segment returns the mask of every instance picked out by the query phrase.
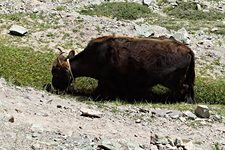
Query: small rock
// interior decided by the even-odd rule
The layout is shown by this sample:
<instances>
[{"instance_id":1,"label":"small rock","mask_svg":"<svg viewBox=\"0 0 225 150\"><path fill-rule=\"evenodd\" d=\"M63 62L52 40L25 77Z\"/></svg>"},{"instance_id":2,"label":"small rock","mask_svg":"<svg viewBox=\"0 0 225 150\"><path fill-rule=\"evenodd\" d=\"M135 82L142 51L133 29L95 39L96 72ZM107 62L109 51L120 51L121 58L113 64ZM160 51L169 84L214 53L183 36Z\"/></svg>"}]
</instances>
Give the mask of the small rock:
<instances>
[{"instance_id":1,"label":"small rock","mask_svg":"<svg viewBox=\"0 0 225 150\"><path fill-rule=\"evenodd\" d=\"M184 145L182 139L178 137L179 138L176 138L174 142L175 146L180 147Z\"/></svg>"},{"instance_id":2,"label":"small rock","mask_svg":"<svg viewBox=\"0 0 225 150\"><path fill-rule=\"evenodd\" d=\"M203 12L208 13L211 11L209 10L204 9L203 11L202 9Z\"/></svg>"},{"instance_id":3,"label":"small rock","mask_svg":"<svg viewBox=\"0 0 225 150\"><path fill-rule=\"evenodd\" d=\"M168 112L168 110L160 109L154 109L156 110L152 110L152 114L159 117L164 117L169 114L167 114Z\"/></svg>"},{"instance_id":4,"label":"small rock","mask_svg":"<svg viewBox=\"0 0 225 150\"><path fill-rule=\"evenodd\" d=\"M184 111L183 114L190 119L194 119L193 120L197 118L197 116L190 111Z\"/></svg>"},{"instance_id":5,"label":"small rock","mask_svg":"<svg viewBox=\"0 0 225 150\"><path fill-rule=\"evenodd\" d=\"M36 132L35 132L32 134L32 138L36 138L40 135Z\"/></svg>"},{"instance_id":6,"label":"small rock","mask_svg":"<svg viewBox=\"0 0 225 150\"><path fill-rule=\"evenodd\" d=\"M61 105L57 105L57 108L62 108L62 106Z\"/></svg>"},{"instance_id":7,"label":"small rock","mask_svg":"<svg viewBox=\"0 0 225 150\"><path fill-rule=\"evenodd\" d=\"M170 145L174 147L175 145L174 146L174 141L170 138L168 138L168 141Z\"/></svg>"},{"instance_id":8,"label":"small rock","mask_svg":"<svg viewBox=\"0 0 225 150\"><path fill-rule=\"evenodd\" d=\"M205 118L209 118L210 114L209 113L209 108L205 105L198 105L195 111L195 113L198 117Z\"/></svg>"},{"instance_id":9,"label":"small rock","mask_svg":"<svg viewBox=\"0 0 225 150\"><path fill-rule=\"evenodd\" d=\"M80 110L82 114L80 115L82 116L94 118L101 118L104 114L101 112L89 109L85 108L83 108L81 109Z\"/></svg>"},{"instance_id":10,"label":"small rock","mask_svg":"<svg viewBox=\"0 0 225 150\"><path fill-rule=\"evenodd\" d=\"M158 147L155 145L151 144L150 149L153 150L158 150Z\"/></svg>"},{"instance_id":11,"label":"small rock","mask_svg":"<svg viewBox=\"0 0 225 150\"><path fill-rule=\"evenodd\" d=\"M183 147L178 147L177 150L184 150Z\"/></svg>"},{"instance_id":12,"label":"small rock","mask_svg":"<svg viewBox=\"0 0 225 150\"><path fill-rule=\"evenodd\" d=\"M142 120L138 119L134 122L137 123L141 123L141 121Z\"/></svg>"},{"instance_id":13,"label":"small rock","mask_svg":"<svg viewBox=\"0 0 225 150\"><path fill-rule=\"evenodd\" d=\"M37 8L33 8L32 12L34 13L38 13L39 11L39 9Z\"/></svg>"},{"instance_id":14,"label":"small rock","mask_svg":"<svg viewBox=\"0 0 225 150\"><path fill-rule=\"evenodd\" d=\"M166 147L167 150L177 150L177 147L173 146L172 146L169 144L167 144Z\"/></svg>"},{"instance_id":15,"label":"small rock","mask_svg":"<svg viewBox=\"0 0 225 150\"><path fill-rule=\"evenodd\" d=\"M40 149L40 144L36 143L37 144L33 144L31 147L31 149L36 150Z\"/></svg>"},{"instance_id":16,"label":"small rock","mask_svg":"<svg viewBox=\"0 0 225 150\"><path fill-rule=\"evenodd\" d=\"M154 134L150 136L150 144L156 144L156 142L157 142L159 137L158 136L157 134Z\"/></svg>"},{"instance_id":17,"label":"small rock","mask_svg":"<svg viewBox=\"0 0 225 150\"><path fill-rule=\"evenodd\" d=\"M197 4L197 10L202 10L202 8L200 4Z\"/></svg>"},{"instance_id":18,"label":"small rock","mask_svg":"<svg viewBox=\"0 0 225 150\"><path fill-rule=\"evenodd\" d=\"M181 122L185 122L187 120L183 117L179 117L179 119Z\"/></svg>"},{"instance_id":19,"label":"small rock","mask_svg":"<svg viewBox=\"0 0 225 150\"><path fill-rule=\"evenodd\" d=\"M4 113L0 114L0 119L1 121L14 123L14 117L11 115L7 113Z\"/></svg>"},{"instance_id":20,"label":"small rock","mask_svg":"<svg viewBox=\"0 0 225 150\"><path fill-rule=\"evenodd\" d=\"M12 123L14 123L14 117L11 115L8 116L9 120L8 121Z\"/></svg>"},{"instance_id":21,"label":"small rock","mask_svg":"<svg viewBox=\"0 0 225 150\"><path fill-rule=\"evenodd\" d=\"M172 111L168 111L167 114L173 119L177 119L183 114L179 111L175 110L170 110Z\"/></svg>"},{"instance_id":22,"label":"small rock","mask_svg":"<svg viewBox=\"0 0 225 150\"><path fill-rule=\"evenodd\" d=\"M31 127L31 131L34 132L43 132L44 130L43 126L42 126L38 124L33 124Z\"/></svg>"},{"instance_id":23,"label":"small rock","mask_svg":"<svg viewBox=\"0 0 225 150\"><path fill-rule=\"evenodd\" d=\"M169 144L169 142L167 138L159 138L156 143L159 144L165 145Z\"/></svg>"},{"instance_id":24,"label":"small rock","mask_svg":"<svg viewBox=\"0 0 225 150\"><path fill-rule=\"evenodd\" d=\"M141 113L149 113L150 111L146 109L142 108L140 108L139 111Z\"/></svg>"},{"instance_id":25,"label":"small rock","mask_svg":"<svg viewBox=\"0 0 225 150\"><path fill-rule=\"evenodd\" d=\"M146 4L144 5L151 6L154 2L155 4L155 0L143 0L143 4Z\"/></svg>"},{"instance_id":26,"label":"small rock","mask_svg":"<svg viewBox=\"0 0 225 150\"><path fill-rule=\"evenodd\" d=\"M218 143L222 145L225 145L225 139L221 139Z\"/></svg>"},{"instance_id":27,"label":"small rock","mask_svg":"<svg viewBox=\"0 0 225 150\"><path fill-rule=\"evenodd\" d=\"M22 113L22 111L16 108L15 111L18 113Z\"/></svg>"},{"instance_id":28,"label":"small rock","mask_svg":"<svg viewBox=\"0 0 225 150\"><path fill-rule=\"evenodd\" d=\"M177 1L178 0L167 0L167 1L170 5L176 7L174 6L178 6Z\"/></svg>"},{"instance_id":29,"label":"small rock","mask_svg":"<svg viewBox=\"0 0 225 150\"><path fill-rule=\"evenodd\" d=\"M211 32L214 32L220 30L216 27L214 28L213 29L212 27Z\"/></svg>"},{"instance_id":30,"label":"small rock","mask_svg":"<svg viewBox=\"0 0 225 150\"><path fill-rule=\"evenodd\" d=\"M174 33L173 37L177 40L186 44L190 44L191 40L190 42L190 38L189 35L185 28L181 28L181 29Z\"/></svg>"},{"instance_id":31,"label":"small rock","mask_svg":"<svg viewBox=\"0 0 225 150\"><path fill-rule=\"evenodd\" d=\"M137 34L137 35L147 37L149 37L155 34L154 31L150 30L148 25L144 24L140 26L138 25L135 26L135 27Z\"/></svg>"},{"instance_id":32,"label":"small rock","mask_svg":"<svg viewBox=\"0 0 225 150\"><path fill-rule=\"evenodd\" d=\"M105 139L103 140L99 143L102 143L97 146L99 149L108 150L126 150L130 149L135 150L144 150L139 146L141 145L131 142L129 142L125 140L109 140Z\"/></svg>"},{"instance_id":33,"label":"small rock","mask_svg":"<svg viewBox=\"0 0 225 150\"><path fill-rule=\"evenodd\" d=\"M222 121L222 116L215 114L216 115L211 115L210 118L211 119L214 121Z\"/></svg>"},{"instance_id":34,"label":"small rock","mask_svg":"<svg viewBox=\"0 0 225 150\"><path fill-rule=\"evenodd\" d=\"M10 32L9 31L10 34L20 36L24 36L27 32L28 30L25 28L21 26L17 25L12 25L9 30Z\"/></svg>"},{"instance_id":35,"label":"small rock","mask_svg":"<svg viewBox=\"0 0 225 150\"><path fill-rule=\"evenodd\" d=\"M194 144L190 141L191 142L185 143L184 144L184 148L188 150L194 150L195 148Z\"/></svg>"}]
</instances>

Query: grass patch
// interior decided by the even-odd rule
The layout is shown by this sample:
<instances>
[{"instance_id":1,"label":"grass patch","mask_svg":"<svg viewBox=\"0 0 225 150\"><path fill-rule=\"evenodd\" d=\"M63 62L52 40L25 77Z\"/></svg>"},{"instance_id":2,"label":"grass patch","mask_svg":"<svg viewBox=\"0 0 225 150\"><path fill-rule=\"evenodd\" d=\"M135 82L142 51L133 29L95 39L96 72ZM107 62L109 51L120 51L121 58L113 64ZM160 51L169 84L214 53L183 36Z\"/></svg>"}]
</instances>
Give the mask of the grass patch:
<instances>
[{"instance_id":1,"label":"grass patch","mask_svg":"<svg viewBox=\"0 0 225 150\"><path fill-rule=\"evenodd\" d=\"M56 9L58 11L64 11L66 9L65 6L57 6Z\"/></svg>"},{"instance_id":2,"label":"grass patch","mask_svg":"<svg viewBox=\"0 0 225 150\"><path fill-rule=\"evenodd\" d=\"M209 12L205 12L201 10L197 10L197 7L195 3L191 2L180 2L177 7L168 7L164 10L168 15L173 16L177 18L183 19L194 20L206 20L211 21L222 20L224 18L225 14L225 13L220 12L215 10L210 10Z\"/></svg>"},{"instance_id":3,"label":"grass patch","mask_svg":"<svg viewBox=\"0 0 225 150\"><path fill-rule=\"evenodd\" d=\"M73 85L74 85L75 90L86 93L90 93L94 91L94 90L97 86L97 80L91 78L85 77L78 77L80 78L76 78L76 79Z\"/></svg>"},{"instance_id":4,"label":"grass patch","mask_svg":"<svg viewBox=\"0 0 225 150\"><path fill-rule=\"evenodd\" d=\"M152 15L153 14L152 12L147 6L132 2L133 3L123 2L113 2L111 3L103 3L99 5L95 5L90 7L84 8L86 9L81 10L81 13L87 15L91 15L104 16L112 18L116 18L119 20L123 19L128 20L134 20L140 18L144 18Z\"/></svg>"},{"instance_id":5,"label":"grass patch","mask_svg":"<svg viewBox=\"0 0 225 150\"><path fill-rule=\"evenodd\" d=\"M58 16L55 14L49 14L47 15L43 13L37 13L39 14L33 13L15 13L13 14L0 14L0 18L1 18L6 22L6 26L10 26L12 23L15 24L21 25L27 28L32 31L32 32L45 30L49 28L55 28L60 26L58 25L57 24ZM54 20L54 21L51 20L55 19ZM50 18L52 19L49 19Z\"/></svg>"},{"instance_id":6,"label":"grass patch","mask_svg":"<svg viewBox=\"0 0 225 150\"><path fill-rule=\"evenodd\" d=\"M26 47L24 48L18 48L5 46L2 44L0 44L0 76L5 78L8 82L9 81L14 84L21 86L31 86L40 89L42 88L43 84L47 83L51 81L51 71L50 73L51 65L52 61L55 56L53 53L48 52L44 53L40 52L35 52L31 49Z\"/></svg>"},{"instance_id":7,"label":"grass patch","mask_svg":"<svg viewBox=\"0 0 225 150\"><path fill-rule=\"evenodd\" d=\"M214 149L212 150L224 150L224 148L217 143L215 145L214 144L212 148Z\"/></svg>"},{"instance_id":8,"label":"grass patch","mask_svg":"<svg viewBox=\"0 0 225 150\"><path fill-rule=\"evenodd\" d=\"M195 84L195 90L196 96L195 94L196 100L196 101L200 103L201 102L205 103L218 104L225 104L225 78L221 78L219 79L213 80L209 78L198 77Z\"/></svg>"},{"instance_id":9,"label":"grass patch","mask_svg":"<svg viewBox=\"0 0 225 150\"><path fill-rule=\"evenodd\" d=\"M0 76L17 85L27 86L31 86L39 89L42 88L43 84L51 82L51 71L50 73L52 61L57 57L53 52L45 52L47 53L37 52L34 51L30 48L19 48L6 46L0 42ZM220 104L225 105L225 77L214 80L213 79L197 76L195 86L195 95L197 103ZM89 78L81 77L82 78L77 78L74 84L76 89L82 92L92 92L97 86L97 81L93 79ZM168 89L160 86L156 86L153 90L157 92L162 93L169 90ZM216 110L219 111L221 110Z\"/></svg>"},{"instance_id":10,"label":"grass patch","mask_svg":"<svg viewBox=\"0 0 225 150\"><path fill-rule=\"evenodd\" d=\"M14 21L20 21L23 17L27 16L23 13L15 13L13 14L0 14L0 18L9 20Z\"/></svg>"}]
</instances>

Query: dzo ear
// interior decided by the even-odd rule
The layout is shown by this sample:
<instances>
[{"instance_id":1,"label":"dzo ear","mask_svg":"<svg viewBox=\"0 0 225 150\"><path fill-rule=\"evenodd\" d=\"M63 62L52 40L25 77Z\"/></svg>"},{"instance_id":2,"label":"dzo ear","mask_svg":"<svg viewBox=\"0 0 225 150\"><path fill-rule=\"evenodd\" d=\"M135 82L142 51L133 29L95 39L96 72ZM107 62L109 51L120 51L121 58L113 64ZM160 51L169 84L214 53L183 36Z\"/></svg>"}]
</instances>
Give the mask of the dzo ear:
<instances>
[{"instance_id":1,"label":"dzo ear","mask_svg":"<svg viewBox=\"0 0 225 150\"><path fill-rule=\"evenodd\" d=\"M57 60L59 67L60 67L67 70L69 67L69 65L65 58L61 53L57 58Z\"/></svg>"},{"instance_id":2,"label":"dzo ear","mask_svg":"<svg viewBox=\"0 0 225 150\"><path fill-rule=\"evenodd\" d=\"M74 55L75 57L75 51L73 50L71 50L68 55L67 58L69 59L73 57Z\"/></svg>"}]
</instances>

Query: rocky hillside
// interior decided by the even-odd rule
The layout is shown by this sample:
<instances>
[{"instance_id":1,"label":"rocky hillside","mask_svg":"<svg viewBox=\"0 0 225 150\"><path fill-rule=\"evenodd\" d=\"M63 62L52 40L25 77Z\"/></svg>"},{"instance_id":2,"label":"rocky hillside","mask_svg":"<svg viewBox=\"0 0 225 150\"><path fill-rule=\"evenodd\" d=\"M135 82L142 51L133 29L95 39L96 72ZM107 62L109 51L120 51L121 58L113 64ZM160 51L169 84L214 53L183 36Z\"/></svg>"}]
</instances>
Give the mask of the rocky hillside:
<instances>
[{"instance_id":1,"label":"rocky hillside","mask_svg":"<svg viewBox=\"0 0 225 150\"><path fill-rule=\"evenodd\" d=\"M149 107L128 105L124 106L109 105L101 103L97 105L94 103L86 104L78 101L80 97L72 98L61 98L55 95L51 95L42 91L37 91L31 88L23 88L16 86L8 85L2 78L0 81L0 121L0 149L37 150L44 149L69 150L73 149L82 150L155 150L159 149L174 150L203 150L216 148L215 144L220 148L225 146L225 117L211 113L210 118L200 118L190 111L182 111L167 109L161 109ZM204 117L208 117L206 108L206 113L201 113Z\"/></svg>"},{"instance_id":2,"label":"rocky hillside","mask_svg":"<svg viewBox=\"0 0 225 150\"><path fill-rule=\"evenodd\" d=\"M78 1L64 0L17 0L13 1L3 0L0 3L0 30L1 37L9 44L19 46L27 46L31 47L35 50L56 50L58 46L64 48L65 50L74 49L78 52L82 50L87 44L90 39L105 35L109 35L114 34L118 35L139 36L143 36L147 37L152 35L157 36L164 35L169 37L173 36L177 39L188 44L196 53L196 61L200 69L206 76L209 75L214 77L223 75L225 71L225 57L224 53L225 41L225 19L220 17L219 20L203 20L207 12L206 17L216 13L220 14L225 12L225 5L223 0L219 1L196 1L192 2L197 9L192 12L196 13L200 10L204 15L199 14L197 20L179 19L166 13L165 9L178 7L185 1L167 0L169 1L155 0L129 0L129 2L135 2L149 7L153 14L150 18L142 18L141 16L134 20L127 20L110 17L83 15L82 10L86 10L91 11L96 4L106 3L109 1L99 0L82 0ZM27 36L21 37L13 37L7 33L12 25L19 25L25 27L27 30ZM110 2L117 2L123 0L110 0Z\"/></svg>"},{"instance_id":3,"label":"rocky hillside","mask_svg":"<svg viewBox=\"0 0 225 150\"><path fill-rule=\"evenodd\" d=\"M200 150L225 148L225 118L203 106L203 116L191 111L181 111L169 109L160 109L150 106L116 105L90 102L87 104L83 102L81 97L66 98L33 89L11 85L1 78L0 83L0 149L45 149L110 150L155 150L160 149L177 150ZM115 34L137 37L163 36L172 36L190 46L196 54L196 71L199 76L205 76L215 79L225 75L225 0L206 0L202 1L194 0L116 0L63 0L0 0L0 44L16 47L29 47L36 51L41 51L45 52L52 51L56 52L59 47L65 51L73 49L78 53L87 45L88 41L99 36ZM125 9L118 15L104 13L104 8L110 9L114 6ZM135 12L136 8L143 11L143 16ZM184 105L189 109L194 106ZM130 2L128 3L117 3L119 2Z\"/></svg>"}]
</instances>

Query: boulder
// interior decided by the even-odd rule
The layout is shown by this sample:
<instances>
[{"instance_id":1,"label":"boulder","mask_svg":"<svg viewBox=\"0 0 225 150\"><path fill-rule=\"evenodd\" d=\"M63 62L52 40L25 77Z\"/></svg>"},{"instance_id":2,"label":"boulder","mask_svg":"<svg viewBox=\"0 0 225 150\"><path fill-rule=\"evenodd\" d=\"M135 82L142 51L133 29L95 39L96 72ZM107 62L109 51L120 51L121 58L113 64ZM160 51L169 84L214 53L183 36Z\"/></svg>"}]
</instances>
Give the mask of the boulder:
<instances>
[{"instance_id":1,"label":"boulder","mask_svg":"<svg viewBox=\"0 0 225 150\"><path fill-rule=\"evenodd\" d=\"M155 25L142 24L140 25L135 25L136 35L139 36L149 37L154 36L166 36L170 34L170 33L166 28Z\"/></svg>"},{"instance_id":2,"label":"boulder","mask_svg":"<svg viewBox=\"0 0 225 150\"><path fill-rule=\"evenodd\" d=\"M143 3L145 5L150 6L156 3L156 0L143 0L142 4Z\"/></svg>"},{"instance_id":3,"label":"boulder","mask_svg":"<svg viewBox=\"0 0 225 150\"><path fill-rule=\"evenodd\" d=\"M8 32L12 35L23 36L29 31L27 29L21 26L17 25L12 25L9 30L11 32Z\"/></svg>"},{"instance_id":4,"label":"boulder","mask_svg":"<svg viewBox=\"0 0 225 150\"><path fill-rule=\"evenodd\" d=\"M181 29L174 33L173 37L177 40L181 42L186 44L190 44L191 41L188 33L185 28L181 28Z\"/></svg>"},{"instance_id":5,"label":"boulder","mask_svg":"<svg viewBox=\"0 0 225 150\"><path fill-rule=\"evenodd\" d=\"M210 114L209 112L209 108L205 105L198 105L196 109L195 108L195 113L198 117L205 118L209 118Z\"/></svg>"}]
</instances>

